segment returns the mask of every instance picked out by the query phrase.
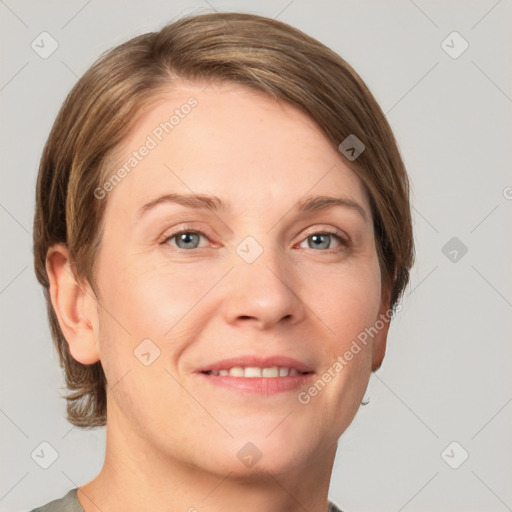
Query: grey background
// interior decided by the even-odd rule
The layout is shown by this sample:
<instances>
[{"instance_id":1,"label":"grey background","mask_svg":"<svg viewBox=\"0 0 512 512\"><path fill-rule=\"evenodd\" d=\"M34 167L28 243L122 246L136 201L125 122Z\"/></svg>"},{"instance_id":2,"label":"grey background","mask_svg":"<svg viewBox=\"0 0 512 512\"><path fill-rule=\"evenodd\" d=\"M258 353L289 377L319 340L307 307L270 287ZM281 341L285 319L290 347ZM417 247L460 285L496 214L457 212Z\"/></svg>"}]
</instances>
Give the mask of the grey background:
<instances>
[{"instance_id":1,"label":"grey background","mask_svg":"<svg viewBox=\"0 0 512 512\"><path fill-rule=\"evenodd\" d=\"M66 491L93 478L102 467L105 430L81 431L64 420L63 379L50 337L42 291L34 278L31 243L34 189L39 157L57 111L70 88L102 51L187 13L236 10L263 14L294 25L337 51L360 73L384 109L396 136L412 181L417 260L401 311L392 323L384 366L372 376L367 393L371 404L362 408L340 441L329 496L346 511L512 511L512 347L510 336L512 324L512 229L512 114L512 0L458 1L321 1L287 0L271 2L223 1L29 1L1 0L0 5L1 67L0 71L1 161L0 213L2 252L0 271L0 308L2 337L0 423L1 433L0 510L23 512L63 495ZM48 31L60 46L48 59L42 59L30 46L42 31ZM455 30L469 43L469 48L455 60L446 53L440 43ZM58 451L58 458L47 470L40 467L30 455L45 440ZM454 236L458 260L442 247ZM448 466L460 464L465 449L470 457L456 469ZM453 440L459 444L449 449L443 458L441 454ZM447 41L457 51L461 43ZM461 257L461 242L469 251Z\"/></svg>"}]
</instances>

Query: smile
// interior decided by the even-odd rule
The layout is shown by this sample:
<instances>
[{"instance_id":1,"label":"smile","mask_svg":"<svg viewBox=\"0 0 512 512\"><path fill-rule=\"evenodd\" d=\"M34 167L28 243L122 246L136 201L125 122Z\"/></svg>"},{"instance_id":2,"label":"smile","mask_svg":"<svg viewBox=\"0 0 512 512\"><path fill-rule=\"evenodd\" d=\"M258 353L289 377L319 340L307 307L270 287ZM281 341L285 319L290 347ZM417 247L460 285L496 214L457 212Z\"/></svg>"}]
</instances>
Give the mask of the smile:
<instances>
[{"instance_id":1,"label":"smile","mask_svg":"<svg viewBox=\"0 0 512 512\"><path fill-rule=\"evenodd\" d=\"M264 357L253 355L241 355L212 363L199 368L195 371L207 384L219 389L223 389L229 392L258 394L266 396L292 391L298 391L314 379L315 373L313 367L304 362L288 356L280 355L271 355Z\"/></svg>"},{"instance_id":2,"label":"smile","mask_svg":"<svg viewBox=\"0 0 512 512\"><path fill-rule=\"evenodd\" d=\"M277 378L282 377L295 376L308 373L299 371L295 368L283 367L278 367L276 366L263 368L259 367L242 367L237 366L229 368L203 372L209 375L238 377L255 378Z\"/></svg>"}]
</instances>

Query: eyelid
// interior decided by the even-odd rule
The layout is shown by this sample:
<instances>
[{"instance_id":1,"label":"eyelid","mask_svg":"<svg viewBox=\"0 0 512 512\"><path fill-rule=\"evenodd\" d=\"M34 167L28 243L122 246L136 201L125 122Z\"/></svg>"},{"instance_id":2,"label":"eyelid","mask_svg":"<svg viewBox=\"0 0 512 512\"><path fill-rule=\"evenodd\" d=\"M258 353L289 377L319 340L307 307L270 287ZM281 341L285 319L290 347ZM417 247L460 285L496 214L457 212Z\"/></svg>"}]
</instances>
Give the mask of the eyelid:
<instances>
[{"instance_id":1,"label":"eyelid","mask_svg":"<svg viewBox=\"0 0 512 512\"><path fill-rule=\"evenodd\" d=\"M182 225L178 228L167 230L162 234L158 241L160 243L164 243L173 238L183 233L192 233L200 235L204 237L212 243L211 237L205 230L186 225ZM188 249L185 251L189 252L192 250L200 249L199 247L194 249ZM183 250L179 248L175 249Z\"/></svg>"},{"instance_id":2,"label":"eyelid","mask_svg":"<svg viewBox=\"0 0 512 512\"><path fill-rule=\"evenodd\" d=\"M309 237L315 234L324 234L337 237L342 245L348 246L351 242L350 237L342 231L337 228L331 226L322 228L317 226L311 226L302 234L301 238L294 246L301 244L303 242ZM206 238L209 242L213 243L210 235L203 230L185 224L171 231L167 230L159 239L159 243L164 243L183 233L192 233L200 235ZM175 248L178 250L188 252L207 248L209 247L198 247L191 249L185 249ZM329 252L327 251L319 251L322 252Z\"/></svg>"},{"instance_id":3,"label":"eyelid","mask_svg":"<svg viewBox=\"0 0 512 512\"><path fill-rule=\"evenodd\" d=\"M351 245L349 240L344 237L337 232L326 230L316 230L302 238L300 242L296 243L294 246L309 252L313 251L315 254L324 255L339 253L346 250L350 249ZM309 237L314 235L326 235L331 237L335 239L338 243L338 247L329 247L329 248L320 250L309 247L301 247L302 244L306 243Z\"/></svg>"},{"instance_id":4,"label":"eyelid","mask_svg":"<svg viewBox=\"0 0 512 512\"><path fill-rule=\"evenodd\" d=\"M332 226L321 228L314 226L313 227L306 229L305 233L306 234L302 235L301 242L306 238L314 234L325 234L337 236L342 242L346 244L350 244L351 240L349 236L343 231L339 229Z\"/></svg>"}]
</instances>

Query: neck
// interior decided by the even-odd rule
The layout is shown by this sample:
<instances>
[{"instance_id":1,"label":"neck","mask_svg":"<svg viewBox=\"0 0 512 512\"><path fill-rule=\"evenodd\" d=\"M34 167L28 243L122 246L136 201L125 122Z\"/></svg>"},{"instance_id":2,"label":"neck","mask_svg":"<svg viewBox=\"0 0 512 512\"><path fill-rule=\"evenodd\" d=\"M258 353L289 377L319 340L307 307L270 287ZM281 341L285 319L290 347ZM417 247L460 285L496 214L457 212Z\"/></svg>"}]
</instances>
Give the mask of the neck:
<instances>
[{"instance_id":1,"label":"neck","mask_svg":"<svg viewBox=\"0 0 512 512\"><path fill-rule=\"evenodd\" d=\"M158 450L133 432L110 422L107 431L105 462L101 471L95 479L79 488L77 496L85 512L110 512L116 510L127 512L138 512L145 509L154 512L182 511L193 512L240 512L264 511L273 512L326 512L329 484L337 443L308 465L277 474L269 468L257 471L257 466L248 474L237 474L238 466L224 474L211 472Z\"/></svg>"}]
</instances>

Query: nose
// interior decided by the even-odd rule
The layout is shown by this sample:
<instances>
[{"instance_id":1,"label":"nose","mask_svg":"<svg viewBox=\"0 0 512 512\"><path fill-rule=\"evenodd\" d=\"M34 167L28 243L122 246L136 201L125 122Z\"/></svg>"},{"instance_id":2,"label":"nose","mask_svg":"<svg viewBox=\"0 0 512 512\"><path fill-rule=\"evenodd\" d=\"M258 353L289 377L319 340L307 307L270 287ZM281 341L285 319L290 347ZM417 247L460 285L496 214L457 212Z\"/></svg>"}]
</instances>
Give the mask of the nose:
<instances>
[{"instance_id":1,"label":"nose","mask_svg":"<svg viewBox=\"0 0 512 512\"><path fill-rule=\"evenodd\" d=\"M230 273L224 304L224 313L227 322L232 325L243 325L252 324L260 330L268 329L278 324L289 325L300 323L304 319L306 306L301 299L301 287L299 278L290 263L286 261L285 256L276 249L272 250L265 249L256 261L249 263L243 261L237 264L235 269Z\"/></svg>"}]
</instances>

